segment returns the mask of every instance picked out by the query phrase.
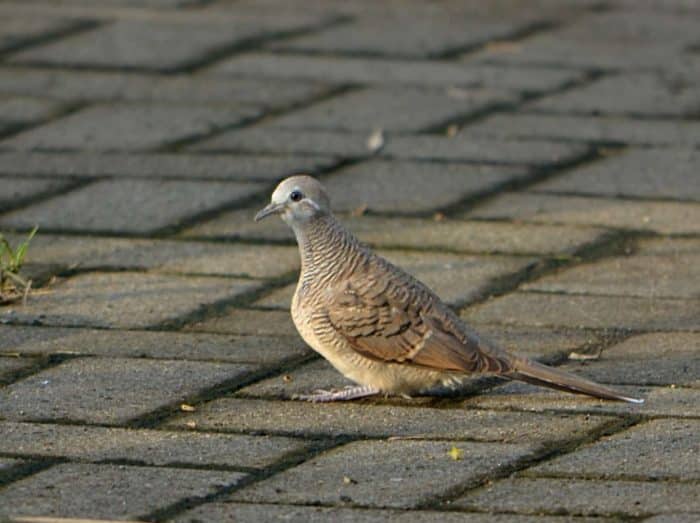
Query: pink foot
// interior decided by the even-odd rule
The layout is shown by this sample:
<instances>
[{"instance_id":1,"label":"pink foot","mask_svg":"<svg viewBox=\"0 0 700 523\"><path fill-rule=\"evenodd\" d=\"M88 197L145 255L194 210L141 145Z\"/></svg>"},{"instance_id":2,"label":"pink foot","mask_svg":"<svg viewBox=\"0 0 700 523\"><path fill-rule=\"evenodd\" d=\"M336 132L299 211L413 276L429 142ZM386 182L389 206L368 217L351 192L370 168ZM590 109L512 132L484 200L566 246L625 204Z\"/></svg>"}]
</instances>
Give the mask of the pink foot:
<instances>
[{"instance_id":1,"label":"pink foot","mask_svg":"<svg viewBox=\"0 0 700 523\"><path fill-rule=\"evenodd\" d=\"M304 394L294 395L292 399L314 402L326 402L350 400L379 394L381 390L368 386L348 386L340 390L316 390L310 394Z\"/></svg>"}]
</instances>

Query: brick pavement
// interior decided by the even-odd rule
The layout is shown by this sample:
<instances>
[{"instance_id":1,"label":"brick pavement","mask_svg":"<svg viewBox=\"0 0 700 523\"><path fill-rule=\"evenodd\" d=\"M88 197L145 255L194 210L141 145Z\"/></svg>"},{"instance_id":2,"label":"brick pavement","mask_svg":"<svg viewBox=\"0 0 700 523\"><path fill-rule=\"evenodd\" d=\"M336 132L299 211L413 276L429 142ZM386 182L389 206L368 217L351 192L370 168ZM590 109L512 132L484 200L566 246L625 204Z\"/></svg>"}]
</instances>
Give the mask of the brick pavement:
<instances>
[{"instance_id":1,"label":"brick pavement","mask_svg":"<svg viewBox=\"0 0 700 523\"><path fill-rule=\"evenodd\" d=\"M0 518L51 516L158 521L305 521L688 522L700 519L700 447L700 120L700 3L690 0L555 0L478 2L253 0L1 0L0 5L0 230L14 240L38 223L25 272L37 289L28 300L0 307ZM282 223L250 221L278 179L301 171L323 177L345 222L364 240L432 285L465 319L509 348L649 398L641 408L486 379L472 379L463 391L411 399L383 398L318 406L290 400L295 393L346 382L299 340L287 311L299 261L292 238ZM366 142L381 128L384 145L375 151Z\"/></svg>"}]
</instances>

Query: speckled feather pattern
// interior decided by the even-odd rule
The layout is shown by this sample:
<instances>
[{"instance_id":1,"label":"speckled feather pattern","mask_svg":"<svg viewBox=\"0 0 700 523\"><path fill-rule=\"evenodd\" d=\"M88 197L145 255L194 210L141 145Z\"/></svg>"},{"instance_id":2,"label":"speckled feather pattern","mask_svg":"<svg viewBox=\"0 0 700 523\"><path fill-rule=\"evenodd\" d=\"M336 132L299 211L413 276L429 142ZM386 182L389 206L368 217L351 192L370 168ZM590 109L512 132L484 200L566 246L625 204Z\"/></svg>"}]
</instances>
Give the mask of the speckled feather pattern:
<instances>
[{"instance_id":1,"label":"speckled feather pattern","mask_svg":"<svg viewBox=\"0 0 700 523\"><path fill-rule=\"evenodd\" d=\"M294 230L301 256L301 271L291 310L294 322L303 339L344 375L362 386L346 393L323 393L306 397L314 401L328 401L358 397L379 392L409 395L426 391L436 387L458 385L466 376L489 374L520 380L543 386L610 399L641 402L610 388L507 352L493 343L479 337L425 285L363 246L331 213L329 199L320 183L309 176L293 176L281 182L273 193L270 204L256 215L256 220L278 213Z\"/></svg>"},{"instance_id":2,"label":"speckled feather pattern","mask_svg":"<svg viewBox=\"0 0 700 523\"><path fill-rule=\"evenodd\" d=\"M510 369L507 355L494 347L489 354L488 349L434 293L410 275L372 252L364 246L330 214L323 214L295 229L301 255L301 273L292 304L292 315L294 322L305 341L345 375L360 384L374 386L388 393L412 394L438 386L458 384L470 372L502 374ZM434 323L450 334L445 343L452 344L452 351L441 346L433 328Z\"/></svg>"}]
</instances>

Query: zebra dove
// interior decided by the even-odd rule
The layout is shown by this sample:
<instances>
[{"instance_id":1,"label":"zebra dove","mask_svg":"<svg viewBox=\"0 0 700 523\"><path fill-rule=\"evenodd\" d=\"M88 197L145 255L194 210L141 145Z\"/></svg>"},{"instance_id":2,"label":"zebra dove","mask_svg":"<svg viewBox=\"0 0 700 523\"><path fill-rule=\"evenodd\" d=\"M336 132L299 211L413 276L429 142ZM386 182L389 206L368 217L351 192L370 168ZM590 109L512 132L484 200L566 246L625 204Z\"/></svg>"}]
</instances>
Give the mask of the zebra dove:
<instances>
[{"instance_id":1,"label":"zebra dove","mask_svg":"<svg viewBox=\"0 0 700 523\"><path fill-rule=\"evenodd\" d=\"M315 392L298 398L313 401L347 400L382 393L408 396L429 391L437 387L455 387L468 375L494 375L600 398L638 403L644 402L610 388L508 352L475 333L425 285L362 245L331 213L329 199L322 185L310 176L293 176L282 181L273 192L270 203L255 216L256 221L277 213L294 230L301 256L301 272L291 306L292 318L302 338L344 375L359 385L339 390Z\"/></svg>"}]
</instances>

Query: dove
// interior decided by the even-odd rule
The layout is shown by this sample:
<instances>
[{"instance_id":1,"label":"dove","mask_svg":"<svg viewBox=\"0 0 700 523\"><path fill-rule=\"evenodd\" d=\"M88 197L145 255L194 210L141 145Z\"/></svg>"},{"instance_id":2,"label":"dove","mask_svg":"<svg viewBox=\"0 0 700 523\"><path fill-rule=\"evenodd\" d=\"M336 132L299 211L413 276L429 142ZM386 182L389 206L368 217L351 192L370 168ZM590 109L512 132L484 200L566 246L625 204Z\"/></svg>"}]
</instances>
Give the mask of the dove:
<instances>
[{"instance_id":1,"label":"dove","mask_svg":"<svg viewBox=\"0 0 700 523\"><path fill-rule=\"evenodd\" d=\"M428 287L406 272L375 253L341 224L331 211L330 199L321 183L313 177L298 174L281 181L272 194L270 203L256 214L255 222L276 214L292 228L297 241L301 259L301 270L291 306L292 319L303 340L342 374L358 385L336 390L318 390L298 398L316 402L348 400L379 394L410 396L428 393L436 388L457 387L469 376L496 376L604 399L640 403L644 401L608 387L507 351L474 331Z\"/></svg>"}]
</instances>

